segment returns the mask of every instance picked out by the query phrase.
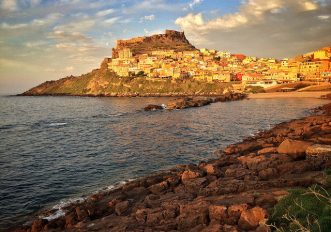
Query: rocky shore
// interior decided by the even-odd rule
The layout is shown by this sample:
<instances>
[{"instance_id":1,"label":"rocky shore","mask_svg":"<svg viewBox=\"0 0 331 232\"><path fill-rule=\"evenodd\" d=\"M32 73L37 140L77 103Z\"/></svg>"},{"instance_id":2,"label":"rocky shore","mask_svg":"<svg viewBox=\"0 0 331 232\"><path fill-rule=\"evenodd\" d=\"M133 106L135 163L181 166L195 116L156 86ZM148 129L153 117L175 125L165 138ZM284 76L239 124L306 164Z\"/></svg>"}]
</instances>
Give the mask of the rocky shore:
<instances>
[{"instance_id":1,"label":"rocky shore","mask_svg":"<svg viewBox=\"0 0 331 232\"><path fill-rule=\"evenodd\" d=\"M317 183L324 187L327 183L324 170L331 167L331 103L319 108L315 114L304 118L282 123L267 131L262 132L237 144L231 145L223 150L217 151L219 158L197 164L180 165L170 170L161 172L135 180L113 190L93 195L83 202L69 205L65 209L65 215L53 220L35 219L30 225L14 230L23 232L50 231L201 231L207 232L220 231L256 231L261 232L270 230L266 223L270 215L268 210L275 206L280 199L288 194L288 189L296 187L307 187Z\"/></svg>"},{"instance_id":2,"label":"rocky shore","mask_svg":"<svg viewBox=\"0 0 331 232\"><path fill-rule=\"evenodd\" d=\"M246 94L238 93L228 93L220 96L214 97L199 97L193 96L174 99L169 101L165 107L164 107L160 105L154 105L152 104L145 107L144 110L147 111L160 110L165 108L169 110L180 109L184 109L188 108L205 106L213 103L220 102L233 101L242 100L246 98L247 96Z\"/></svg>"}]
</instances>

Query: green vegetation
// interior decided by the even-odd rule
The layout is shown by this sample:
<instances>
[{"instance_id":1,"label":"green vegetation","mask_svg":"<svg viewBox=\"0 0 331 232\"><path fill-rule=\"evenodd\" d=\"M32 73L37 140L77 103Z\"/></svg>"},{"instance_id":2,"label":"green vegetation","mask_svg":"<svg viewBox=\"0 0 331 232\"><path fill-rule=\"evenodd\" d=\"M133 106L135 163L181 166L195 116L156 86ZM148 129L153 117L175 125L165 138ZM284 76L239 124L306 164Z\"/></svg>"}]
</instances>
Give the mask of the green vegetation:
<instances>
[{"instance_id":1,"label":"green vegetation","mask_svg":"<svg viewBox=\"0 0 331 232\"><path fill-rule=\"evenodd\" d=\"M324 187L317 185L312 186L307 189L294 189L290 190L290 194L281 200L272 210L270 213L269 225L277 231L282 232L293 231L316 232L329 232L331 227L331 171L329 170L325 172L327 177L326 182L327 182L326 187Z\"/></svg>"},{"instance_id":2,"label":"green vegetation","mask_svg":"<svg viewBox=\"0 0 331 232\"><path fill-rule=\"evenodd\" d=\"M246 92L251 93L255 93L253 94L258 93L265 93L265 91L263 87L259 86L250 86L246 88Z\"/></svg>"},{"instance_id":3,"label":"green vegetation","mask_svg":"<svg viewBox=\"0 0 331 232\"><path fill-rule=\"evenodd\" d=\"M163 78L147 78L144 73L138 73L137 75L128 77L120 77L108 70L102 69L100 70L95 70L87 74L82 75L78 77L73 77L73 76L50 82L46 82L26 92L26 94L39 94L76 95L124 95L137 94L141 95L156 94L183 94L187 95L202 94L222 94L225 87L231 87L230 83L213 82L209 83L205 81L200 81L192 79L183 79L173 80L169 78L161 79Z\"/></svg>"}]
</instances>

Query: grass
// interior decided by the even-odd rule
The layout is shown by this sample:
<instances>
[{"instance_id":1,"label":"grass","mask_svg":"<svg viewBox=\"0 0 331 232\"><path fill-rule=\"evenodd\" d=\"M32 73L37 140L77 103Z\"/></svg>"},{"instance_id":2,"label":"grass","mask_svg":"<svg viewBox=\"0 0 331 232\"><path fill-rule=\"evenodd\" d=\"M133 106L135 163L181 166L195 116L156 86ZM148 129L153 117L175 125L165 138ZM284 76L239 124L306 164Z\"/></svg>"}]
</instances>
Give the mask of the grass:
<instances>
[{"instance_id":1,"label":"grass","mask_svg":"<svg viewBox=\"0 0 331 232\"><path fill-rule=\"evenodd\" d=\"M280 200L278 204L271 210L268 224L277 232L297 231L300 232L327 232L331 231L331 170L327 170L325 173L327 178L326 181L326 186L314 185L306 189L299 188L290 190L289 195Z\"/></svg>"}]
</instances>

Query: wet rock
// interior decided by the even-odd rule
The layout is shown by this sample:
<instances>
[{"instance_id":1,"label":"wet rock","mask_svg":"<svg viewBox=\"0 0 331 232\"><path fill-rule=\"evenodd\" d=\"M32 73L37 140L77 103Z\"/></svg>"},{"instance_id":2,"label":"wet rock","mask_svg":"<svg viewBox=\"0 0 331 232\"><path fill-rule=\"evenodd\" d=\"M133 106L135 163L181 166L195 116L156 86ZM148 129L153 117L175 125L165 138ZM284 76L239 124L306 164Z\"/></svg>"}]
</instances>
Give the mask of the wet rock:
<instances>
[{"instance_id":1,"label":"wet rock","mask_svg":"<svg viewBox=\"0 0 331 232\"><path fill-rule=\"evenodd\" d=\"M65 216L65 226L66 228L70 228L74 226L76 223L77 222L75 213L73 212L70 213L66 215Z\"/></svg>"},{"instance_id":2,"label":"wet rock","mask_svg":"<svg viewBox=\"0 0 331 232\"><path fill-rule=\"evenodd\" d=\"M278 153L287 154L291 156L294 160L300 159L304 157L305 157L305 152L308 147L313 143L310 142L297 140L287 139L281 143L277 149Z\"/></svg>"},{"instance_id":3,"label":"wet rock","mask_svg":"<svg viewBox=\"0 0 331 232\"><path fill-rule=\"evenodd\" d=\"M31 232L36 232L41 231L43 227L47 224L47 220L43 219L37 219L39 220L35 220L32 225L31 228Z\"/></svg>"},{"instance_id":4,"label":"wet rock","mask_svg":"<svg viewBox=\"0 0 331 232\"><path fill-rule=\"evenodd\" d=\"M167 109L183 109L193 107L199 107L211 104L213 102L212 98L204 97L184 97L186 98L175 99L170 101L167 105Z\"/></svg>"},{"instance_id":5,"label":"wet rock","mask_svg":"<svg viewBox=\"0 0 331 232\"><path fill-rule=\"evenodd\" d=\"M148 104L150 105L148 105L145 107L144 108L145 111L150 111L161 110L164 108L160 105Z\"/></svg>"},{"instance_id":6,"label":"wet rock","mask_svg":"<svg viewBox=\"0 0 331 232\"><path fill-rule=\"evenodd\" d=\"M242 229L247 230L251 230L256 229L261 221L265 220L265 219L267 216L267 214L265 210L259 207L254 207L254 208L247 210L243 211L238 222L238 226Z\"/></svg>"},{"instance_id":7,"label":"wet rock","mask_svg":"<svg viewBox=\"0 0 331 232\"><path fill-rule=\"evenodd\" d=\"M88 214L85 210L80 208L81 207L76 207L75 210L77 216L77 220L79 221L83 221L87 219L88 218Z\"/></svg>"}]
</instances>

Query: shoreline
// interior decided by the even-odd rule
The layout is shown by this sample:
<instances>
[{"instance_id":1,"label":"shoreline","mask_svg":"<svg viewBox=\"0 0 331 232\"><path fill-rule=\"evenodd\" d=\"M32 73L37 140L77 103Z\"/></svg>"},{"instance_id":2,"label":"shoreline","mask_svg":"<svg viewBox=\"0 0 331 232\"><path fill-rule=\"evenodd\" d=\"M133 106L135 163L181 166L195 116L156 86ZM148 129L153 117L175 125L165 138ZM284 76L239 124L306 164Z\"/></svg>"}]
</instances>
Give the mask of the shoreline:
<instances>
[{"instance_id":1,"label":"shoreline","mask_svg":"<svg viewBox=\"0 0 331 232\"><path fill-rule=\"evenodd\" d=\"M331 91L319 91L315 92L280 92L262 93L250 94L248 95L248 99L263 99L282 98L322 98L322 96L326 96L326 95L331 93Z\"/></svg>"},{"instance_id":2,"label":"shoreline","mask_svg":"<svg viewBox=\"0 0 331 232\"><path fill-rule=\"evenodd\" d=\"M223 151L217 151L220 157L197 165L178 165L173 169L162 171L134 180L109 191L101 192L88 197L81 203L72 204L65 207L66 214L54 220L50 221L39 219L34 220L30 226L21 228L13 231L60 231L64 229L68 231L86 231L93 230L102 231L112 227L116 231L140 231L144 229L159 230L177 230L181 231L196 227L200 230L212 231L213 228L222 228L226 231L234 229L242 230L244 225L240 221L242 213L253 209L262 212L264 221L267 216L266 210L276 203L278 197L286 196L288 187L306 187L314 183L319 183L322 167L331 167L329 162L318 168L308 169L311 164L317 163L300 154L300 160L295 154L285 153L281 160L277 159L276 154L284 154L277 151L282 142L288 139L294 139L306 143L331 144L331 103L319 108L324 112L320 115L314 114L303 118L281 123L269 130L261 132L238 143L229 146ZM254 196L256 191L262 195L263 199ZM276 170L282 177L274 177ZM226 224L219 220L219 216L225 220ZM262 228L262 226L254 226L250 229ZM257 159L260 155L265 160ZM262 168L258 167L262 163ZM240 213L235 213L238 209Z\"/></svg>"}]
</instances>

